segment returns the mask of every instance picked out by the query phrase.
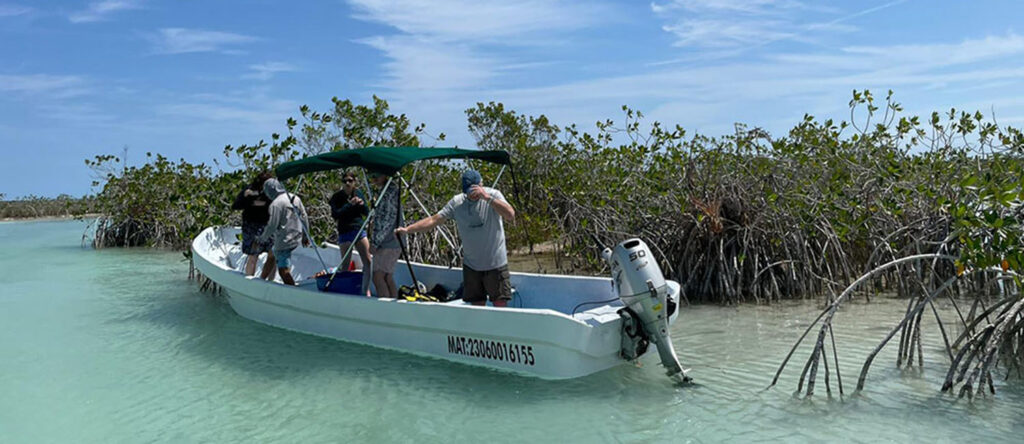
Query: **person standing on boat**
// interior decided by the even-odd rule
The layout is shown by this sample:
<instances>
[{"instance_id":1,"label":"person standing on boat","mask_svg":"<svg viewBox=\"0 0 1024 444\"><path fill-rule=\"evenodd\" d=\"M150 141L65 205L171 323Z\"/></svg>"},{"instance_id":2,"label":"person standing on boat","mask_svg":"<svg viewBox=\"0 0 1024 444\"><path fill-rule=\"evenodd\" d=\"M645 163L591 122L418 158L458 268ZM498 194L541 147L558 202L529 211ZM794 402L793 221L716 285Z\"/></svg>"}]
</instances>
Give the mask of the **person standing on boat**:
<instances>
[{"instance_id":1,"label":"person standing on boat","mask_svg":"<svg viewBox=\"0 0 1024 444\"><path fill-rule=\"evenodd\" d=\"M369 277L369 273L371 260L370 245L367 239L366 232L362 230L364 219L368 214L368 210L363 192L358 189L356 175L351 169L343 173L343 185L342 189L333 194L329 202L332 218L336 221L337 227L339 248L342 253L349 251L350 245L354 242L362 263L364 273ZM350 264L351 254L341 260L341 270L347 270ZM365 294L368 290L368 284L365 278L362 290Z\"/></svg>"},{"instance_id":2,"label":"person standing on boat","mask_svg":"<svg viewBox=\"0 0 1024 444\"><path fill-rule=\"evenodd\" d=\"M290 272L292 252L301 244L308 247L310 242L306 234L305 227L308 222L307 213L300 198L293 194L287 193L284 187L277 179L271 178L264 183L264 193L272 199L269 209L268 223L262 234L258 237L258 241L265 242L273 239L272 253L275 257L277 268L283 282L288 285L296 285Z\"/></svg>"},{"instance_id":3,"label":"person standing on boat","mask_svg":"<svg viewBox=\"0 0 1024 444\"><path fill-rule=\"evenodd\" d=\"M269 218L269 206L271 199L262 191L264 183L273 176L269 171L263 171L244 189L238 194L232 206L232 210L242 210L242 250L247 256L245 267L245 275L250 276L254 275L259 256L263 252L271 253L270 243L271 242L256 242L257 238L264 230ZM273 277L274 269L274 256L270 253L267 258L261 273L261 278L268 279Z\"/></svg>"},{"instance_id":4,"label":"person standing on boat","mask_svg":"<svg viewBox=\"0 0 1024 444\"><path fill-rule=\"evenodd\" d=\"M373 283L377 291L377 298L398 298L398 287L394 279L395 266L401 254L400 246L394 230L403 225L403 220L400 210L400 197L397 183L393 182L385 189L384 188L388 181L388 176L377 173L371 173L371 182L383 193L379 205L376 209L370 241L370 250L373 257Z\"/></svg>"},{"instance_id":5,"label":"person standing on boat","mask_svg":"<svg viewBox=\"0 0 1024 444\"><path fill-rule=\"evenodd\" d=\"M420 220L406 227L401 227L395 230L396 235L428 231L450 219L455 219L463 245L463 272L464 286L463 299L474 305L485 305L488 296L495 307L505 307L511 299L511 289L503 221L513 222L516 212L499 190L482 186L482 178L479 172L471 169L464 172L461 179L463 193L455 195L437 214Z\"/></svg>"}]
</instances>

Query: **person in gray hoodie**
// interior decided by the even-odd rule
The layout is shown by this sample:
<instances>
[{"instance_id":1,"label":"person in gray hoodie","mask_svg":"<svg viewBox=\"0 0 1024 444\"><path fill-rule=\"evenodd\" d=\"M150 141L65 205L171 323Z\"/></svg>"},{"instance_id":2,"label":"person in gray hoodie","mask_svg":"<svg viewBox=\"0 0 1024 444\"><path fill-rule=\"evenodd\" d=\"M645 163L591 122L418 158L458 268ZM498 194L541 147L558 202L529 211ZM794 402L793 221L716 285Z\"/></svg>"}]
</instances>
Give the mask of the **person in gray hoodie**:
<instances>
[{"instance_id":1,"label":"person in gray hoodie","mask_svg":"<svg viewBox=\"0 0 1024 444\"><path fill-rule=\"evenodd\" d=\"M277 179L271 178L264 183L264 193L272 200L269 206L269 220L266 227L258 238L258 242L266 242L272 238L273 242L272 250L282 281L288 285L296 285L290 271L291 264L290 260L292 252L301 244L307 247L311 244L306 234L305 226L309 223L306 211L301 200L298 196L286 192L284 187Z\"/></svg>"}]
</instances>

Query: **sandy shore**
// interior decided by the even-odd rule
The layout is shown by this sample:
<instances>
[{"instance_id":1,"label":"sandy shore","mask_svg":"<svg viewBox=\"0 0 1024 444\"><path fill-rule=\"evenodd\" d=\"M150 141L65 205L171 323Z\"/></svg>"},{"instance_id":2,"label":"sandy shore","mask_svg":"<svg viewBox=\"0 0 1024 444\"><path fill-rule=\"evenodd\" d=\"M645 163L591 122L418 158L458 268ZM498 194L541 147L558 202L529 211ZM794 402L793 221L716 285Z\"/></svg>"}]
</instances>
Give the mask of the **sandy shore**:
<instances>
[{"instance_id":1,"label":"sandy shore","mask_svg":"<svg viewBox=\"0 0 1024 444\"><path fill-rule=\"evenodd\" d=\"M0 222L27 222L50 221L72 220L78 217L85 219L95 218L99 216L99 214L90 213L79 216L48 216L16 218L8 217L0 218Z\"/></svg>"}]
</instances>

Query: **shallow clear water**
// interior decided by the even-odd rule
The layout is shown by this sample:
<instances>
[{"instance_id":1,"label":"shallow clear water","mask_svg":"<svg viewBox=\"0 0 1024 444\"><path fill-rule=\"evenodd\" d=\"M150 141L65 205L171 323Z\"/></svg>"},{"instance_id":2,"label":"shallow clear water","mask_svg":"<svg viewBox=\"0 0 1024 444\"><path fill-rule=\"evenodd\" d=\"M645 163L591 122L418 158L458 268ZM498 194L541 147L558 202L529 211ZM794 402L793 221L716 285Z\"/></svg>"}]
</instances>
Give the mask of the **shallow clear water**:
<instances>
[{"instance_id":1,"label":"shallow clear water","mask_svg":"<svg viewBox=\"0 0 1024 444\"><path fill-rule=\"evenodd\" d=\"M223 300L201 293L187 278L187 265L178 253L112 249L96 251L79 247L84 224L79 222L0 223L0 433L0 442L567 442L704 442L757 440L895 442L1018 441L1024 430L1024 383L999 383L997 395L971 403L938 393L945 362L934 321L928 320L925 371L895 369L893 349L876 360L865 394L829 399L820 383L813 401L792 397L804 354L799 355L776 388L763 391L791 343L818 311L814 302L766 307L686 307L672 330L676 350L699 384L681 389L671 385L653 359L640 368L627 365L574 381L544 381L278 330L238 317ZM864 356L887 331L903 308L897 300L853 304L840 315L837 327L842 374L849 392Z\"/></svg>"}]
</instances>

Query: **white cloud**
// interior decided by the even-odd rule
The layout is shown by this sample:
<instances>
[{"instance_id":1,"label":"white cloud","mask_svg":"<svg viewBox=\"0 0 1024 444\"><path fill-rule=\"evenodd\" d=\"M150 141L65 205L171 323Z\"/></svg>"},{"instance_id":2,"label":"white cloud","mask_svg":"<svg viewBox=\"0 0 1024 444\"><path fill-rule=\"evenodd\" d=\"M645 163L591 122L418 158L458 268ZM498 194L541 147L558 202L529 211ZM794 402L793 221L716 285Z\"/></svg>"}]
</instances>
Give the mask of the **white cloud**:
<instances>
[{"instance_id":1,"label":"white cloud","mask_svg":"<svg viewBox=\"0 0 1024 444\"><path fill-rule=\"evenodd\" d=\"M651 11L670 22L661 28L677 37L674 46L705 48L734 48L757 47L780 40L812 41L811 34L849 32L858 28L842 23L901 3L906 0L899 0L858 11L822 22L821 15L833 16L841 12L830 8L788 0L674 0L665 4L651 3Z\"/></svg>"},{"instance_id":2,"label":"white cloud","mask_svg":"<svg viewBox=\"0 0 1024 444\"><path fill-rule=\"evenodd\" d=\"M10 17L22 15L27 14L33 11L33 9L28 7L15 4L0 4L0 18L5 17Z\"/></svg>"},{"instance_id":3,"label":"white cloud","mask_svg":"<svg viewBox=\"0 0 1024 444\"><path fill-rule=\"evenodd\" d=\"M472 47L464 44L440 43L409 36L370 37L362 42L383 52L388 60L384 65L386 72L386 79L376 85L394 91L410 93L416 92L423 93L456 90L465 90L485 87L488 81L496 75L495 68L497 61L486 56L475 53Z\"/></svg>"},{"instance_id":4,"label":"white cloud","mask_svg":"<svg viewBox=\"0 0 1024 444\"><path fill-rule=\"evenodd\" d=\"M842 116L851 89L871 88L879 95L889 88L896 90L900 101L914 100L918 109L944 109L957 104L944 101L955 100L958 92L976 89L979 83L990 84L1013 82L1021 90L1018 79L1024 76L1024 67L1001 62L1024 56L1024 38L1012 34L963 41L957 44L938 44L849 47L835 54L817 56L800 54L774 56L755 61L740 61L659 69L634 75L602 78L526 89L512 89L493 93L512 107L545 112L555 103L564 108L570 121L581 122L593 121L572 109L602 109L598 115L613 113L616 105L627 104L650 107L650 117L715 133L727 130L732 122L743 121L757 125L783 122L794 123L804 112ZM958 105L969 107L990 102L1011 109L1020 109L1006 101L992 99ZM941 85L941 95L929 90L929 85Z\"/></svg>"},{"instance_id":5,"label":"white cloud","mask_svg":"<svg viewBox=\"0 0 1024 444\"><path fill-rule=\"evenodd\" d=\"M794 32L785 31L786 27L784 22L769 20L753 22L741 22L729 20L684 20L675 24L662 26L664 31L674 34L678 38L673 46L701 46L723 48L760 43L766 40L778 40L796 37Z\"/></svg>"},{"instance_id":6,"label":"white cloud","mask_svg":"<svg viewBox=\"0 0 1024 444\"><path fill-rule=\"evenodd\" d=\"M432 129L449 133L452 143L471 144L464 131L465 123L460 111L477 101L497 100L520 112L535 115L544 114L561 123L577 123L586 127L594 121L616 116L621 104L640 108L650 118L714 136L731 132L733 122L743 122L777 131L788 129L805 113L840 119L849 117L846 107L851 89L872 89L881 100L887 88L895 90L899 101L922 113L951 107L987 112L992 105L998 113L1017 116L1023 111L1020 105L1000 98L1006 94L1024 94L1024 88L1018 80L1024 75L1024 66L1002 63L1024 56L1024 37L1011 34L950 43L880 46L859 46L813 55L799 53L740 60L725 60L712 64L673 65L639 71L635 74L547 84L539 87L490 88L485 81L428 93L396 84L387 97L394 97L393 104L415 120L427 122ZM1004 85L1012 85L982 94L976 91L979 84ZM964 90L977 99L963 104ZM930 85L943 85L936 91Z\"/></svg>"},{"instance_id":7,"label":"white cloud","mask_svg":"<svg viewBox=\"0 0 1024 444\"><path fill-rule=\"evenodd\" d=\"M949 44L908 44L879 47L852 46L842 49L846 53L866 56L871 60L881 64L899 63L908 65L929 66L966 64L1001 56L1024 52L1024 37L1014 34L1009 34L1005 36L991 36L981 39L965 40L961 43Z\"/></svg>"},{"instance_id":8,"label":"white cloud","mask_svg":"<svg viewBox=\"0 0 1024 444\"><path fill-rule=\"evenodd\" d=\"M49 122L58 121L63 126L81 124L99 124L113 121L113 117L94 105L86 103L87 99L97 97L97 93L100 89L96 84L81 76L41 74L9 75L0 75L0 103L18 110L18 114L30 116L32 121Z\"/></svg>"},{"instance_id":9,"label":"white cloud","mask_svg":"<svg viewBox=\"0 0 1024 444\"><path fill-rule=\"evenodd\" d=\"M238 50L229 48L257 41L259 39L251 36L227 32L180 28L164 28L159 30L158 34L150 38L154 45L155 53L166 54L179 54L184 53L207 52L238 53Z\"/></svg>"},{"instance_id":10,"label":"white cloud","mask_svg":"<svg viewBox=\"0 0 1024 444\"><path fill-rule=\"evenodd\" d=\"M373 86L389 89L400 104L402 100L438 102L459 91L470 91L490 86L513 71L508 67L538 66L549 65L553 61L534 58L524 60L501 54L501 49L550 46L559 42L560 38L575 30L614 20L610 7L600 1L566 0L459 0L440 2L428 0L348 0L355 11L354 18L391 26L398 33L364 38L358 41L381 51L388 61L384 63L385 76Z\"/></svg>"},{"instance_id":11,"label":"white cloud","mask_svg":"<svg viewBox=\"0 0 1024 444\"><path fill-rule=\"evenodd\" d=\"M55 102L53 103L41 103L37 104L36 109L41 118L55 120L68 125L82 125L94 128L101 125L105 126L118 125L121 121L117 116L110 114L102 107L94 104L86 103L77 103Z\"/></svg>"},{"instance_id":12,"label":"white cloud","mask_svg":"<svg viewBox=\"0 0 1024 444\"><path fill-rule=\"evenodd\" d=\"M651 3L652 10L657 13L664 13L681 9L694 12L717 12L742 13L756 15L763 15L791 9L808 9L806 5L800 2L789 0L673 0L664 4Z\"/></svg>"},{"instance_id":13,"label":"white cloud","mask_svg":"<svg viewBox=\"0 0 1024 444\"><path fill-rule=\"evenodd\" d=\"M282 116L286 116L290 112L294 112L295 108L290 105L286 107L275 107L260 109L254 109L247 107L240 107L209 103L180 103L159 106L158 112L164 114L197 119L201 120L226 121L237 123L252 123L262 127L275 123L281 123L283 120Z\"/></svg>"},{"instance_id":14,"label":"white cloud","mask_svg":"<svg viewBox=\"0 0 1024 444\"><path fill-rule=\"evenodd\" d=\"M24 95L45 95L55 98L67 98L87 94L90 90L84 79L78 76L39 74L17 75L0 75L0 93L6 93Z\"/></svg>"},{"instance_id":15,"label":"white cloud","mask_svg":"<svg viewBox=\"0 0 1024 444\"><path fill-rule=\"evenodd\" d=\"M272 79L276 74L286 72L293 72L298 71L298 68L294 65L282 62L266 62L264 63L249 65L250 72L243 75L242 79L254 79L264 81Z\"/></svg>"},{"instance_id":16,"label":"white cloud","mask_svg":"<svg viewBox=\"0 0 1024 444\"><path fill-rule=\"evenodd\" d=\"M347 0L356 11L355 17L362 20L379 23L393 27L406 34L447 42L465 42L469 40L505 41L509 38L527 36L539 32L547 33L552 31L577 29L602 21L609 11L607 7L599 2L556 0L458 0L450 1L416 0Z\"/></svg>"},{"instance_id":17,"label":"white cloud","mask_svg":"<svg viewBox=\"0 0 1024 444\"><path fill-rule=\"evenodd\" d=\"M85 10L72 13L68 16L68 20L73 23L88 23L107 20L111 14L121 11L137 9L142 9L141 0L103 0L91 3Z\"/></svg>"},{"instance_id":18,"label":"white cloud","mask_svg":"<svg viewBox=\"0 0 1024 444\"><path fill-rule=\"evenodd\" d=\"M294 101L271 98L260 89L218 94L199 94L189 97L184 101L173 102L157 106L156 114L177 119L177 123L184 127L197 123L222 125L228 124L240 127L259 128L265 130L272 128L282 127L286 118L295 113L299 105Z\"/></svg>"},{"instance_id":19,"label":"white cloud","mask_svg":"<svg viewBox=\"0 0 1024 444\"><path fill-rule=\"evenodd\" d=\"M745 122L775 130L787 129L806 112L824 117L848 118L849 90L869 88L881 95L890 88L897 92L897 99L918 109L941 109L960 105L958 93L977 87L977 83L1015 85L1005 90L1024 93L1019 80L1024 68L1009 62L1024 56L1024 38L1014 34L964 40L957 43L929 42L897 45L787 46L786 52L746 51L779 40L812 42L822 35L854 32L853 20L904 2L897 0L849 13L796 1L682 0L649 5L656 15L666 22L665 29L676 36L676 44L700 50L684 54L690 60L631 66L630 74L601 76L580 80L562 81L545 73L552 61L537 58L541 48L517 42L550 40L553 44L587 38L580 29L604 24L598 16L569 22L570 34L541 19L520 34L502 18L490 17L494 4L455 2L456 7L440 4L438 12L431 11L426 2L404 1L396 4L367 0L352 0L361 19L393 26L397 33L358 40L383 52L385 76L372 86L402 112L448 134L452 143L471 144L462 111L477 101L499 101L522 113L547 115L557 122L584 125L616 115L622 103L644 110L649 117L712 135L730 133L734 122ZM528 67L515 74L531 78L533 85L517 84L505 68L518 65ZM507 13L509 23L517 24L534 12ZM1003 112L1019 116L1021 109L1001 102L992 104L1007 107ZM556 2L556 8L587 5ZM591 67L579 65L585 73ZM985 95L971 94L985 101ZM512 2L507 7L525 4Z\"/></svg>"}]
</instances>

